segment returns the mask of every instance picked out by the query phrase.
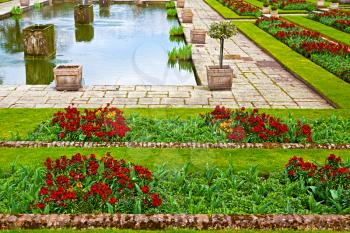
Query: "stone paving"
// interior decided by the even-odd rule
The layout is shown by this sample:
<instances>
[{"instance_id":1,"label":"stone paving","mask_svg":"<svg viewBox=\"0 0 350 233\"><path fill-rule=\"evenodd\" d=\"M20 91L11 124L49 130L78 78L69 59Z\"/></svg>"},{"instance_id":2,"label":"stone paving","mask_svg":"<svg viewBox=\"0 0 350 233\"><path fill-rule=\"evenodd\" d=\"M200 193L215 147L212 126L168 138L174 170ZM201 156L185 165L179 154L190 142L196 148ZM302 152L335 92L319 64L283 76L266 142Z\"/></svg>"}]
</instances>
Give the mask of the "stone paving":
<instances>
[{"instance_id":1,"label":"stone paving","mask_svg":"<svg viewBox=\"0 0 350 233\"><path fill-rule=\"evenodd\" d=\"M13 86L9 85L0 85L0 108L62 108L73 102L77 107L97 107L110 102L115 107L138 108L183 107L194 108L213 107L217 105L222 105L233 108L239 107L276 108L333 108L322 97L313 91L279 65L275 60L265 53L243 35L239 33L234 39L226 40L225 45L225 64L229 64L234 70L235 76L232 91L209 91L207 86L205 65L218 64L219 42L207 37L207 45L193 45L193 60L201 86L108 86L88 86L77 92L57 92L51 86L41 85L32 86L28 85ZM189 31L191 27L207 29L211 22L223 19L219 15L201 0L186 0L186 7L192 8L194 15L194 24L184 24L186 37L189 38Z\"/></svg>"}]
</instances>

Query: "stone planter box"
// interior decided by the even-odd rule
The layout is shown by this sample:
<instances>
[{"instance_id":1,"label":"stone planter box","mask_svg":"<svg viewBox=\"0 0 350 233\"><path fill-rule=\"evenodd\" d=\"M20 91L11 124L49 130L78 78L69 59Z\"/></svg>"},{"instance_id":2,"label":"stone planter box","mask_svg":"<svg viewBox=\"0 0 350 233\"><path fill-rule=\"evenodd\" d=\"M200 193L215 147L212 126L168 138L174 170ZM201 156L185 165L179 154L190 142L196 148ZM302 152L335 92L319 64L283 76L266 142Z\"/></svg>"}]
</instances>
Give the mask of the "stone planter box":
<instances>
[{"instance_id":1,"label":"stone planter box","mask_svg":"<svg viewBox=\"0 0 350 233\"><path fill-rule=\"evenodd\" d=\"M271 17L277 17L278 18L279 17L278 12L278 10L271 10Z\"/></svg>"},{"instance_id":2,"label":"stone planter box","mask_svg":"<svg viewBox=\"0 0 350 233\"><path fill-rule=\"evenodd\" d=\"M99 0L99 5L102 7L109 7L111 3L111 1L109 0Z\"/></svg>"},{"instance_id":3,"label":"stone planter box","mask_svg":"<svg viewBox=\"0 0 350 233\"><path fill-rule=\"evenodd\" d=\"M205 30L199 29L191 29L190 34L191 39L191 43L196 44L205 44L206 32Z\"/></svg>"},{"instance_id":4,"label":"stone planter box","mask_svg":"<svg viewBox=\"0 0 350 233\"><path fill-rule=\"evenodd\" d=\"M208 86L209 90L231 90L232 88L232 80L234 76L233 71L228 65L226 65L221 68L218 66L207 66L207 72Z\"/></svg>"},{"instance_id":5,"label":"stone planter box","mask_svg":"<svg viewBox=\"0 0 350 233\"><path fill-rule=\"evenodd\" d=\"M70 91L75 91L79 90L82 86L82 66L80 65L59 65L54 68L54 77L56 85L56 90L61 91L65 90Z\"/></svg>"},{"instance_id":6,"label":"stone planter box","mask_svg":"<svg viewBox=\"0 0 350 233\"><path fill-rule=\"evenodd\" d=\"M53 24L46 24L44 25L33 25L25 28L23 31L24 53L26 58L51 57L55 55L56 51L55 29Z\"/></svg>"},{"instance_id":7,"label":"stone planter box","mask_svg":"<svg viewBox=\"0 0 350 233\"><path fill-rule=\"evenodd\" d=\"M177 5L176 3L177 8L184 8L185 2L185 0L177 0Z\"/></svg>"},{"instance_id":8,"label":"stone planter box","mask_svg":"<svg viewBox=\"0 0 350 233\"><path fill-rule=\"evenodd\" d=\"M93 4L87 5L80 4L74 7L74 15L75 23L78 24L89 24L93 22L94 20Z\"/></svg>"},{"instance_id":9,"label":"stone planter box","mask_svg":"<svg viewBox=\"0 0 350 233\"><path fill-rule=\"evenodd\" d=\"M317 8L325 7L324 6L324 2L325 4L324 0L318 0L317 3Z\"/></svg>"},{"instance_id":10,"label":"stone planter box","mask_svg":"<svg viewBox=\"0 0 350 233\"><path fill-rule=\"evenodd\" d=\"M20 6L29 6L30 4L30 0L20 0Z\"/></svg>"},{"instance_id":11,"label":"stone planter box","mask_svg":"<svg viewBox=\"0 0 350 233\"><path fill-rule=\"evenodd\" d=\"M330 4L329 8L332 9L338 9L339 7L339 3L330 3Z\"/></svg>"},{"instance_id":12,"label":"stone planter box","mask_svg":"<svg viewBox=\"0 0 350 233\"><path fill-rule=\"evenodd\" d=\"M262 10L262 14L270 14L270 8L268 7L263 7Z\"/></svg>"},{"instance_id":13,"label":"stone planter box","mask_svg":"<svg viewBox=\"0 0 350 233\"><path fill-rule=\"evenodd\" d=\"M192 10L187 8L186 10L186 8L182 10L182 22L185 23L192 23L193 17L193 15Z\"/></svg>"}]
</instances>

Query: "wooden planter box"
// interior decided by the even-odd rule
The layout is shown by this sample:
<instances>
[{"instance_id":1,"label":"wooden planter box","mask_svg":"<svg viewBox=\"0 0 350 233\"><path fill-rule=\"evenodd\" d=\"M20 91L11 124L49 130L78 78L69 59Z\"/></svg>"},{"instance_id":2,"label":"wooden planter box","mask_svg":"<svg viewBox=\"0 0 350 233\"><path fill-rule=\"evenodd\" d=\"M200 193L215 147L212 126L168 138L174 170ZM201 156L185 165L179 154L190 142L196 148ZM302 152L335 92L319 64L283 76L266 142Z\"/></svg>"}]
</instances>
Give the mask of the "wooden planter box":
<instances>
[{"instance_id":1,"label":"wooden planter box","mask_svg":"<svg viewBox=\"0 0 350 233\"><path fill-rule=\"evenodd\" d=\"M51 57L55 55L56 51L55 29L53 24L48 24L44 25L33 25L25 28L23 31L24 53L26 58L38 58Z\"/></svg>"},{"instance_id":2,"label":"wooden planter box","mask_svg":"<svg viewBox=\"0 0 350 233\"><path fill-rule=\"evenodd\" d=\"M201 29L191 29L190 34L191 39L191 43L196 44L205 44L206 33L207 32Z\"/></svg>"},{"instance_id":3,"label":"wooden planter box","mask_svg":"<svg viewBox=\"0 0 350 233\"><path fill-rule=\"evenodd\" d=\"M93 4L87 5L80 4L74 7L74 15L75 23L78 24L89 24L93 22L94 20Z\"/></svg>"},{"instance_id":4,"label":"wooden planter box","mask_svg":"<svg viewBox=\"0 0 350 233\"><path fill-rule=\"evenodd\" d=\"M193 17L193 15L192 10L187 8L188 9L183 9L182 12L182 22L185 23L192 23Z\"/></svg>"},{"instance_id":5,"label":"wooden planter box","mask_svg":"<svg viewBox=\"0 0 350 233\"><path fill-rule=\"evenodd\" d=\"M176 8L184 8L185 2L185 0L177 0L176 6L178 7Z\"/></svg>"},{"instance_id":6,"label":"wooden planter box","mask_svg":"<svg viewBox=\"0 0 350 233\"><path fill-rule=\"evenodd\" d=\"M30 4L30 0L20 0L20 6L29 6Z\"/></svg>"},{"instance_id":7,"label":"wooden planter box","mask_svg":"<svg viewBox=\"0 0 350 233\"><path fill-rule=\"evenodd\" d=\"M270 14L270 8L268 7L263 7L262 10L262 14Z\"/></svg>"},{"instance_id":8,"label":"wooden planter box","mask_svg":"<svg viewBox=\"0 0 350 233\"><path fill-rule=\"evenodd\" d=\"M109 0L99 0L99 5L102 7L109 7L111 5L111 1Z\"/></svg>"},{"instance_id":9,"label":"wooden planter box","mask_svg":"<svg viewBox=\"0 0 350 233\"><path fill-rule=\"evenodd\" d=\"M338 9L339 7L339 3L330 3L330 4L329 8L332 9Z\"/></svg>"},{"instance_id":10,"label":"wooden planter box","mask_svg":"<svg viewBox=\"0 0 350 233\"><path fill-rule=\"evenodd\" d=\"M234 77L233 70L228 65L224 65L222 69L218 66L207 66L207 72L208 86L209 90L231 90L232 88L232 80Z\"/></svg>"},{"instance_id":11,"label":"wooden planter box","mask_svg":"<svg viewBox=\"0 0 350 233\"><path fill-rule=\"evenodd\" d=\"M56 90L61 91L65 90L70 91L75 91L79 90L82 86L82 66L80 65L59 65L54 68L54 77L56 85Z\"/></svg>"}]
</instances>

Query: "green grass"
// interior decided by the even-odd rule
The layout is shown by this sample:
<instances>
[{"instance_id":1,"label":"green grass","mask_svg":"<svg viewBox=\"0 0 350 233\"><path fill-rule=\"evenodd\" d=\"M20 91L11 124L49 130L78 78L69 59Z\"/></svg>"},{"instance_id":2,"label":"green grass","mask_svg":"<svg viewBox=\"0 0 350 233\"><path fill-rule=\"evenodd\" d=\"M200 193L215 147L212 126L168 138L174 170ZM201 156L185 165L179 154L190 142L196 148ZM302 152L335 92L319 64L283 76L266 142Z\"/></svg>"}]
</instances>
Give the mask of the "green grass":
<instances>
[{"instance_id":1,"label":"green grass","mask_svg":"<svg viewBox=\"0 0 350 233\"><path fill-rule=\"evenodd\" d=\"M191 230L187 229L161 230L153 230L155 231L147 230L136 230L114 229L86 229L82 230L70 229L58 229L54 230L44 229L32 229L28 230L4 230L1 232L8 233L18 233L22 232L39 233L50 233L55 232L74 233L78 232L85 233L107 233L111 232L122 233L136 233L134 232L143 233L153 233L157 232L170 233L232 233L256 233L254 232L263 233L297 233L310 232L333 233L334 231L324 231L320 230L314 231L306 231L284 230L275 230L271 231L261 230L219 230ZM349 231L336 231L338 233L345 233Z\"/></svg>"},{"instance_id":2,"label":"green grass","mask_svg":"<svg viewBox=\"0 0 350 233\"><path fill-rule=\"evenodd\" d=\"M292 71L306 82L313 86L315 90L322 94L339 107L349 109L350 107L350 84L342 80L306 58L294 51L286 45L279 41L250 22L235 22L235 23L239 30L261 47L267 51L287 68Z\"/></svg>"},{"instance_id":3,"label":"green grass","mask_svg":"<svg viewBox=\"0 0 350 233\"><path fill-rule=\"evenodd\" d=\"M305 28L318 32L322 34L330 39L343 43L349 46L350 46L350 38L349 34L323 24L307 18L302 16L284 16L283 18L287 19L287 20L292 22Z\"/></svg>"},{"instance_id":4,"label":"green grass","mask_svg":"<svg viewBox=\"0 0 350 233\"><path fill-rule=\"evenodd\" d=\"M236 233L252 233L256 232L261 233L297 233L310 232L333 233L334 231L323 231L319 230L315 231L306 231L284 230L275 230L271 231L261 230L219 230L190 230L186 229L162 230L153 230L155 231L147 230L136 230L114 229L86 229L82 230L70 229L58 229L54 230L44 229L32 229L28 230L4 230L1 232L8 233L18 233L22 232L39 233L50 233L55 232L74 233L78 232L85 233L107 233L111 232L122 233L136 233L134 232L143 233L153 233L157 232L170 233L231 233L229 232ZM345 233L349 231L336 231L338 233Z\"/></svg>"},{"instance_id":5,"label":"green grass","mask_svg":"<svg viewBox=\"0 0 350 233\"><path fill-rule=\"evenodd\" d=\"M307 11L305 10L288 10L278 9L278 12L281 14L292 14L307 13ZM262 2L258 0L243 0L246 2L250 4L259 8L262 8L263 6L263 2Z\"/></svg>"},{"instance_id":6,"label":"green grass","mask_svg":"<svg viewBox=\"0 0 350 233\"><path fill-rule=\"evenodd\" d=\"M36 167L42 165L44 161L47 157L56 158L65 155L69 157L78 152L87 155L94 153L98 157L103 156L106 152L110 152L114 158L123 159L145 166L153 170L159 165L165 165L170 168L181 168L187 163L193 164L192 168L196 170L202 170L207 164L225 169L230 163L236 170L244 170L256 165L260 172L269 172L282 169L289 159L291 157L295 155L304 157L306 160L323 162L329 154L333 153L341 157L345 160L350 159L350 150L328 150L310 149L306 150L298 149L289 150L281 149L193 149L189 148L183 149L166 148L168 149L148 148L0 148L0 170L9 170L13 161L18 165L31 166Z\"/></svg>"},{"instance_id":7,"label":"green grass","mask_svg":"<svg viewBox=\"0 0 350 233\"><path fill-rule=\"evenodd\" d=\"M222 5L221 3L215 0L204 0L205 2L220 14L223 18L228 19L252 19L256 18L252 16L241 16L237 14L233 11L227 7Z\"/></svg>"},{"instance_id":8,"label":"green grass","mask_svg":"<svg viewBox=\"0 0 350 233\"><path fill-rule=\"evenodd\" d=\"M27 136L29 132L31 132L42 122L51 118L52 114L60 109L0 109L0 138L5 139L12 139L11 132L20 136L23 137ZM350 118L350 110L344 109L331 109L333 110L325 109L262 109L261 111L280 116L282 117L291 114L294 118L298 118L318 119L323 117L326 118L333 115L339 117ZM186 118L200 113L204 113L213 110L211 109L171 108L162 108L158 109L123 109L126 115L133 113L141 114L144 116L152 118L165 118L179 116L182 118Z\"/></svg>"}]
</instances>

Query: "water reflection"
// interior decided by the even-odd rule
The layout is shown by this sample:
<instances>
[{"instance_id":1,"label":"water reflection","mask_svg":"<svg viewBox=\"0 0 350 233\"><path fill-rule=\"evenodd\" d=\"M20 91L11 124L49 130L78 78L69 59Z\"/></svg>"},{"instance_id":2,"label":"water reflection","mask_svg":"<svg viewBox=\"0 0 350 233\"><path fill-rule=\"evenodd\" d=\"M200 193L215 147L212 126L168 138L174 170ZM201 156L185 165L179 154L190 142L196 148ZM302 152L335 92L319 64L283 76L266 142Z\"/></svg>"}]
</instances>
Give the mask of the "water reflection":
<instances>
[{"instance_id":1,"label":"water reflection","mask_svg":"<svg viewBox=\"0 0 350 233\"><path fill-rule=\"evenodd\" d=\"M1 45L5 50L6 52L11 53L23 52L22 36L20 24L20 17L13 17L13 20L11 20L7 21L7 23L0 26L0 41L2 41L2 45Z\"/></svg>"},{"instance_id":2,"label":"water reflection","mask_svg":"<svg viewBox=\"0 0 350 233\"><path fill-rule=\"evenodd\" d=\"M56 64L53 64L51 60L43 59L28 59L25 61L26 79L26 84L28 85L49 84L54 80L53 69L55 65Z\"/></svg>"},{"instance_id":3,"label":"water reflection","mask_svg":"<svg viewBox=\"0 0 350 233\"><path fill-rule=\"evenodd\" d=\"M76 42L89 42L93 40L94 36L94 29L93 25L87 24L80 24L75 26L75 36Z\"/></svg>"},{"instance_id":4,"label":"water reflection","mask_svg":"<svg viewBox=\"0 0 350 233\"><path fill-rule=\"evenodd\" d=\"M168 63L168 67L173 68L178 68L179 71L185 71L190 73L194 72L193 71L192 63L189 61L174 60L170 60L169 58Z\"/></svg>"},{"instance_id":5,"label":"water reflection","mask_svg":"<svg viewBox=\"0 0 350 233\"><path fill-rule=\"evenodd\" d=\"M100 7L99 14L100 17L103 18L107 18L111 16L110 7Z\"/></svg>"}]
</instances>

